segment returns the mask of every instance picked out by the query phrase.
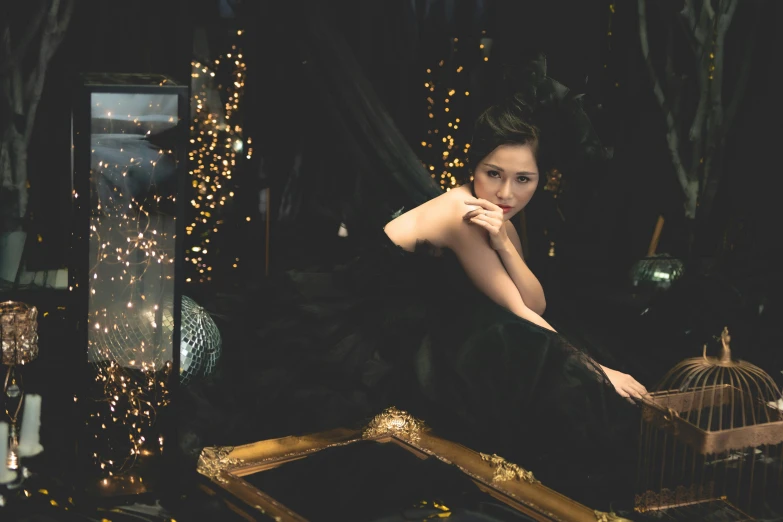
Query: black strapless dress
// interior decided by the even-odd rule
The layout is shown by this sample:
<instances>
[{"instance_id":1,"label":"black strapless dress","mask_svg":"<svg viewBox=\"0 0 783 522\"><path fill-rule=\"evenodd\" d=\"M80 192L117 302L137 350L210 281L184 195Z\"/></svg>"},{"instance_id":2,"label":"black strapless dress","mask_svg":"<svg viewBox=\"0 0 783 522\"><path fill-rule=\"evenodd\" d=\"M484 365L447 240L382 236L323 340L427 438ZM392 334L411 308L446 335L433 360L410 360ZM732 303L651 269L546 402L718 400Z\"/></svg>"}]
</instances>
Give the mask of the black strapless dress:
<instances>
[{"instance_id":1,"label":"black strapless dress","mask_svg":"<svg viewBox=\"0 0 783 522\"><path fill-rule=\"evenodd\" d=\"M387 406L394 405L422 419L440 435L482 452L496 453L531 470L551 487L584 490L595 477L612 477L625 486L633 469L638 410L619 397L593 359L562 336L521 318L490 300L471 283L453 252L420 242L413 253L395 245L381 229L356 258L340 266L291 271L234 301L230 324L221 325L225 345L219 381L188 391L204 422L197 436L203 444L235 444L338 427L360 426ZM580 491L569 491L578 499Z\"/></svg>"}]
</instances>

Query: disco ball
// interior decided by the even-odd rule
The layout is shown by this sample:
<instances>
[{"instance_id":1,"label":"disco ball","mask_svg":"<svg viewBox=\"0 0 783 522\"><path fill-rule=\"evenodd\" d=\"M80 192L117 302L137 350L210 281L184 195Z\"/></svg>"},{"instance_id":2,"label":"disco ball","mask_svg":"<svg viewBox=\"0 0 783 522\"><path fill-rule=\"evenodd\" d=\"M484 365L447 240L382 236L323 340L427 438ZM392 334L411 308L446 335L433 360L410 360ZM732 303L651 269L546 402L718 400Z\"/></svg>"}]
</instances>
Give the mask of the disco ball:
<instances>
[{"instance_id":1,"label":"disco ball","mask_svg":"<svg viewBox=\"0 0 783 522\"><path fill-rule=\"evenodd\" d=\"M130 306L123 302L118 302L96 313L89 330L89 361L100 364L112 361L124 368L144 370L159 370L173 358L171 351L174 324L172 312L173 308L170 299L158 305L145 303L144 305Z\"/></svg>"},{"instance_id":2,"label":"disco ball","mask_svg":"<svg viewBox=\"0 0 783 522\"><path fill-rule=\"evenodd\" d=\"M222 351L220 333L214 321L204 309L187 296L182 296L182 309L180 355L180 382L185 386L197 378L213 375Z\"/></svg>"},{"instance_id":3,"label":"disco ball","mask_svg":"<svg viewBox=\"0 0 783 522\"><path fill-rule=\"evenodd\" d=\"M656 254L658 255L649 256L636 262L631 270L631 281L634 286L649 286L660 289L667 289L678 279L684 274L684 266L682 261L665 254Z\"/></svg>"},{"instance_id":4,"label":"disco ball","mask_svg":"<svg viewBox=\"0 0 783 522\"><path fill-rule=\"evenodd\" d=\"M171 347L174 323L172 314L173 308L171 299L164 299L160 306L150 305L135 307L129 307L117 304L100 313L90 331L90 362L114 361L122 367L146 370L162 368L172 357L164 347ZM189 297L183 295L181 309L180 362L180 381L184 386L196 379L213 375L221 353L221 338L218 328L207 312Z\"/></svg>"}]
</instances>

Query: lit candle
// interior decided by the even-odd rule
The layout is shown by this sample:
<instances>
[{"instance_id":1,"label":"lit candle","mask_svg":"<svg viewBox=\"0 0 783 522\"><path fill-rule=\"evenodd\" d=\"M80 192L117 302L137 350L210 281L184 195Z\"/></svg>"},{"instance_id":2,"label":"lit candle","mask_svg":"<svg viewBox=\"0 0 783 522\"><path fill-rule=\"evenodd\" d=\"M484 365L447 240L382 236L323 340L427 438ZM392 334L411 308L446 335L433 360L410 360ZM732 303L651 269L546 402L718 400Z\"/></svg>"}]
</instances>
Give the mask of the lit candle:
<instances>
[{"instance_id":1,"label":"lit candle","mask_svg":"<svg viewBox=\"0 0 783 522\"><path fill-rule=\"evenodd\" d=\"M8 469L6 463L8 455L9 431L9 425L5 422L0 422L0 484L6 484L16 480L16 471Z\"/></svg>"},{"instance_id":2,"label":"lit candle","mask_svg":"<svg viewBox=\"0 0 783 522\"><path fill-rule=\"evenodd\" d=\"M18 451L20 457L31 457L36 455L43 451L43 447L39 441L40 430L41 396L39 395L30 394L25 396L24 403L24 407Z\"/></svg>"}]
</instances>

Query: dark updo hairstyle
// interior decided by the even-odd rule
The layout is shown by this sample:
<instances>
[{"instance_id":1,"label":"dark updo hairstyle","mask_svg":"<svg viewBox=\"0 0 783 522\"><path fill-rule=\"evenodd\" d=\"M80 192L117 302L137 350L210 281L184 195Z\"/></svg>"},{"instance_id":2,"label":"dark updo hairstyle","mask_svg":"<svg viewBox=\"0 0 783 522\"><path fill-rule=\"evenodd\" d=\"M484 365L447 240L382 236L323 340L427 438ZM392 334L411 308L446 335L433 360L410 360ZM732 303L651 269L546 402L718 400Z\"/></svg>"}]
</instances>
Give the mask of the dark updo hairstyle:
<instances>
[{"instance_id":1,"label":"dark updo hairstyle","mask_svg":"<svg viewBox=\"0 0 783 522\"><path fill-rule=\"evenodd\" d=\"M499 146L504 145L530 145L534 156L538 157L539 139L539 130L532 122L532 111L518 94L486 109L478 118L475 125L472 142L468 152L469 169L472 174L479 163Z\"/></svg>"}]
</instances>

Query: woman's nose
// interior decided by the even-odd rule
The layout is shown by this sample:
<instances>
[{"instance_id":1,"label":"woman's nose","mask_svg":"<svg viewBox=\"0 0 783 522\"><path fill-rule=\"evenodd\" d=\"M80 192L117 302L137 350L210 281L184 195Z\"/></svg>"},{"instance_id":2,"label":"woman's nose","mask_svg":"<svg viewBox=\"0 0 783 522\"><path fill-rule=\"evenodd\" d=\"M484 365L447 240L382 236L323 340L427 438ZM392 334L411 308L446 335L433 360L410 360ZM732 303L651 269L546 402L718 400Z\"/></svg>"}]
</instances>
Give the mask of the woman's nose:
<instances>
[{"instance_id":1,"label":"woman's nose","mask_svg":"<svg viewBox=\"0 0 783 522\"><path fill-rule=\"evenodd\" d=\"M510 187L510 183L503 183L497 193L497 197L502 200L505 200L509 198L511 193Z\"/></svg>"}]
</instances>

